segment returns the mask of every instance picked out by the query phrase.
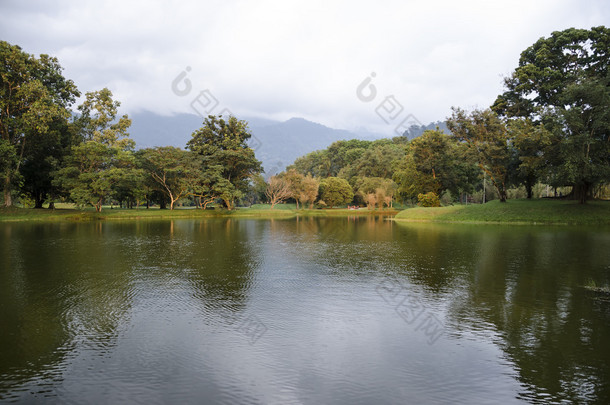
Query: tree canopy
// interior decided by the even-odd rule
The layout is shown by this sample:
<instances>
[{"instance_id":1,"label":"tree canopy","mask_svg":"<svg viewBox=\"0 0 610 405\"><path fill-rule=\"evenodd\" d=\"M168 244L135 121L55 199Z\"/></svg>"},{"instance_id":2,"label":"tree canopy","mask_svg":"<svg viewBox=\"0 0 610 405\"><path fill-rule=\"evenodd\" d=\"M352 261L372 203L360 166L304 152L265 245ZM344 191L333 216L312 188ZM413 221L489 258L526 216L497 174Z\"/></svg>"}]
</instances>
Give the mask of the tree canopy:
<instances>
[{"instance_id":1,"label":"tree canopy","mask_svg":"<svg viewBox=\"0 0 610 405\"><path fill-rule=\"evenodd\" d=\"M497 98L492 108L506 118L524 117L536 125L543 125L550 133L550 141L544 143L540 151L545 158L547 182L557 185L569 185L573 187L574 196L583 203L589 197L594 186L610 179L610 75L609 71L610 49L610 29L603 27L595 27L589 30L572 28L562 31L553 32L548 38L541 38L521 54L518 67L505 81L506 91Z\"/></svg>"}]
</instances>

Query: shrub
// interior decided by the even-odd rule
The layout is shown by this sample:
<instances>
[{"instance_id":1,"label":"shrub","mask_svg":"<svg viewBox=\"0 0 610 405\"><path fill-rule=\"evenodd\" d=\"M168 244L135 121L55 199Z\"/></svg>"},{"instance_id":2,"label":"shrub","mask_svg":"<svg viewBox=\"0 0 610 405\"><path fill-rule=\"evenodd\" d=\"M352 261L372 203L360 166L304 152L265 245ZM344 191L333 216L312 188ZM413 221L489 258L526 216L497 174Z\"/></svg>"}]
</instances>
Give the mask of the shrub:
<instances>
[{"instance_id":1,"label":"shrub","mask_svg":"<svg viewBox=\"0 0 610 405\"><path fill-rule=\"evenodd\" d=\"M429 192L425 194L418 194L418 204L423 207L440 207L440 202L439 198L437 194L433 192Z\"/></svg>"}]
</instances>

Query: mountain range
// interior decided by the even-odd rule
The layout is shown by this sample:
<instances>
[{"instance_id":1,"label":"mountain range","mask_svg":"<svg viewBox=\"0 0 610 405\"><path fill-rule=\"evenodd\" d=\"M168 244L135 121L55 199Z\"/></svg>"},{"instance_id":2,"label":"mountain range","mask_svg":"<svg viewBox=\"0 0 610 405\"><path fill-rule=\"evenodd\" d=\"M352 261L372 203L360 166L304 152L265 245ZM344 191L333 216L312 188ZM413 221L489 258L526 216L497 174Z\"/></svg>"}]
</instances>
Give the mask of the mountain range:
<instances>
[{"instance_id":1,"label":"mountain range","mask_svg":"<svg viewBox=\"0 0 610 405\"><path fill-rule=\"evenodd\" d=\"M385 137L379 134L363 132L354 132L332 128L300 118L292 118L283 122L257 118L244 118L247 122L252 134L249 144L255 151L256 157L263 162L266 176L281 172L297 158L315 150L325 149L335 141L353 139L373 140ZM184 148L191 138L191 134L203 125L203 120L200 116L193 114L178 114L171 116L163 116L147 111L130 114L132 125L129 130L131 138L135 141L138 148L142 148L158 146L174 146ZM410 128L404 135L411 139L421 134L425 129L433 129L438 126L447 132L444 122L438 122L423 126Z\"/></svg>"}]
</instances>

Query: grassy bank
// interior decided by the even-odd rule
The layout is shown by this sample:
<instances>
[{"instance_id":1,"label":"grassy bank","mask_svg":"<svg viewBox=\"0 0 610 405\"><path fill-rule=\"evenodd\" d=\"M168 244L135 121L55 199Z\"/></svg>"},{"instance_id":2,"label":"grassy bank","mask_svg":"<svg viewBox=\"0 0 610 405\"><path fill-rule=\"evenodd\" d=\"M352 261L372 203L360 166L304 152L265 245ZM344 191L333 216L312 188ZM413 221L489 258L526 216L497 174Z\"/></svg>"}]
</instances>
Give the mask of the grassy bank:
<instances>
[{"instance_id":1,"label":"grassy bank","mask_svg":"<svg viewBox=\"0 0 610 405\"><path fill-rule=\"evenodd\" d=\"M610 201L591 201L584 205L578 204L574 201L538 199L529 201L521 198L521 200L510 200L504 204L496 200L485 204L458 205L435 208L414 208L405 210L396 215L395 220L418 222L456 222L479 223L504 223L527 224L570 224L593 225L610 225Z\"/></svg>"},{"instance_id":2,"label":"grassy bank","mask_svg":"<svg viewBox=\"0 0 610 405\"><path fill-rule=\"evenodd\" d=\"M271 210L269 205L260 204L249 208L240 208L231 211L219 209L215 210L204 210L188 208L179 208L172 210L161 210L157 208L120 209L104 207L101 213L97 213L92 209L58 208L54 210L23 208L0 208L0 222L7 221L67 221L114 220L176 219L189 219L222 217L249 218L288 218L298 216L343 216L366 215L394 215L398 212L394 210L372 210L362 209L356 210L340 209L298 209L293 205L285 204L277 205Z\"/></svg>"}]
</instances>

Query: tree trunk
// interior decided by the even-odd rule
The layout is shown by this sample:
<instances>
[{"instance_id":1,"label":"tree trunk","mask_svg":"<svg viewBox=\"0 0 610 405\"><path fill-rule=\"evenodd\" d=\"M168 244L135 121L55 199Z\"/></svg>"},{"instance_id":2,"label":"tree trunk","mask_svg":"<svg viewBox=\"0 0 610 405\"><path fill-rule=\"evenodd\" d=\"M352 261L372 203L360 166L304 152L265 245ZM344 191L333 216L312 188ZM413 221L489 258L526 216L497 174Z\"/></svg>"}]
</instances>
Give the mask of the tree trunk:
<instances>
[{"instance_id":1,"label":"tree trunk","mask_svg":"<svg viewBox=\"0 0 610 405\"><path fill-rule=\"evenodd\" d=\"M162 199L159 204L160 205L160 209L167 209L167 201L166 203L165 199Z\"/></svg>"},{"instance_id":2,"label":"tree trunk","mask_svg":"<svg viewBox=\"0 0 610 405\"><path fill-rule=\"evenodd\" d=\"M527 194L527 199L531 200L533 196L533 186L528 181L525 185Z\"/></svg>"},{"instance_id":3,"label":"tree trunk","mask_svg":"<svg viewBox=\"0 0 610 405\"><path fill-rule=\"evenodd\" d=\"M6 207L10 207L12 206L11 187L11 178L9 173L7 170L4 183L4 206Z\"/></svg>"},{"instance_id":4,"label":"tree trunk","mask_svg":"<svg viewBox=\"0 0 610 405\"><path fill-rule=\"evenodd\" d=\"M52 200L49 204L48 210L49 208L49 210L53 210L55 209L55 205L53 201Z\"/></svg>"},{"instance_id":5,"label":"tree trunk","mask_svg":"<svg viewBox=\"0 0 610 405\"><path fill-rule=\"evenodd\" d=\"M575 199L579 200L579 204L585 204L588 196L589 188L589 184L585 183L581 183L583 184L579 184L573 185L573 189L572 193Z\"/></svg>"},{"instance_id":6,"label":"tree trunk","mask_svg":"<svg viewBox=\"0 0 610 405\"><path fill-rule=\"evenodd\" d=\"M34 196L35 203L34 208L37 209L41 209L43 208L44 198L42 195L42 193L36 192Z\"/></svg>"},{"instance_id":7,"label":"tree trunk","mask_svg":"<svg viewBox=\"0 0 610 405\"><path fill-rule=\"evenodd\" d=\"M496 187L499 196L500 202L505 203L507 200L507 193L505 188L503 185L500 187Z\"/></svg>"}]
</instances>

